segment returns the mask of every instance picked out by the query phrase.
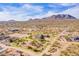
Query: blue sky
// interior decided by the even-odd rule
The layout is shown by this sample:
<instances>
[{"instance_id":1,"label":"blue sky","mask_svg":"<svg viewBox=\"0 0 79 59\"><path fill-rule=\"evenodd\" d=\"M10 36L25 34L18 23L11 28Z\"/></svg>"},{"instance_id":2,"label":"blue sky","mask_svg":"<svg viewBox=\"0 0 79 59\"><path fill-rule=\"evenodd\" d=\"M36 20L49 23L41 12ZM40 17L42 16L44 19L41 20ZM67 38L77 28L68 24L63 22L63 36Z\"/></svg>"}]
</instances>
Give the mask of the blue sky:
<instances>
[{"instance_id":1,"label":"blue sky","mask_svg":"<svg viewBox=\"0 0 79 59\"><path fill-rule=\"evenodd\" d=\"M23 21L33 18L31 19L39 18L48 17L55 14L69 14L76 17L77 18L79 18L79 12L78 14L79 10L79 4L77 3L0 3L0 21L5 21L13 19L19 21Z\"/></svg>"}]
</instances>

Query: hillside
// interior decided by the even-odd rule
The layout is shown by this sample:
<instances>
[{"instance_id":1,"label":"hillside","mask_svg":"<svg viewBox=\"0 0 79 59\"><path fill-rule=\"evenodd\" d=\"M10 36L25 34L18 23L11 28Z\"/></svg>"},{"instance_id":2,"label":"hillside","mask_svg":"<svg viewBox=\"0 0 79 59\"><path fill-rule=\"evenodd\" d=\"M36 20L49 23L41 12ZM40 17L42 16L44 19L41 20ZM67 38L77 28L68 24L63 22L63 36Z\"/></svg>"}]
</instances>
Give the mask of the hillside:
<instances>
[{"instance_id":1,"label":"hillside","mask_svg":"<svg viewBox=\"0 0 79 59\"><path fill-rule=\"evenodd\" d=\"M0 22L0 47L1 49L4 48L2 49L4 50L0 50L0 55L3 56L1 55L6 56L17 56L15 55L20 56L71 56L76 55L74 56L79 56L79 52L78 54L79 48L79 20L77 20L73 17L69 17L68 15L67 19L65 15L65 17L61 16L59 16L61 17L57 16L58 19L53 18L49 17L51 18L35 19L27 21L14 21L8 22L10 21L4 21ZM62 18L63 20L60 19Z\"/></svg>"}]
</instances>

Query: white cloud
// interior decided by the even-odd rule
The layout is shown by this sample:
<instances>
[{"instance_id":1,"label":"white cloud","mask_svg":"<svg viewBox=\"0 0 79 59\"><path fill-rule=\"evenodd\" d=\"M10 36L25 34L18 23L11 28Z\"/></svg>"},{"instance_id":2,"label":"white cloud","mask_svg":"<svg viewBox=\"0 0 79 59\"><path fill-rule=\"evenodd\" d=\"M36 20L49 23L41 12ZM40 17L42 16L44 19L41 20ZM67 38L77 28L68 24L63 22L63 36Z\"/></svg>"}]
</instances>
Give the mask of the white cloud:
<instances>
[{"instance_id":1,"label":"white cloud","mask_svg":"<svg viewBox=\"0 0 79 59\"><path fill-rule=\"evenodd\" d=\"M75 3L62 3L59 5L66 6L73 6L78 4Z\"/></svg>"},{"instance_id":2,"label":"white cloud","mask_svg":"<svg viewBox=\"0 0 79 59\"><path fill-rule=\"evenodd\" d=\"M59 14L68 14L73 16L79 19L79 12L78 14L79 10L79 6L77 4L76 6L68 9L64 11L57 13L52 12L54 11L50 11L44 16L49 16ZM62 5L67 6L72 5L72 4L64 4ZM74 5L75 4L73 4L73 5Z\"/></svg>"},{"instance_id":3,"label":"white cloud","mask_svg":"<svg viewBox=\"0 0 79 59\"><path fill-rule=\"evenodd\" d=\"M11 19L20 20L27 20L31 18L36 18L38 16L34 15L36 16L27 16L34 13L41 13L43 11L43 7L41 6L34 6L29 4L25 4L21 7L17 7L19 8L9 6L5 6L1 8L4 10L0 12L0 19L1 21L4 20L6 21Z\"/></svg>"},{"instance_id":4,"label":"white cloud","mask_svg":"<svg viewBox=\"0 0 79 59\"><path fill-rule=\"evenodd\" d=\"M58 14L59 13L56 13L52 11L48 11L48 12L42 15L39 16L42 18L47 17L51 17L50 16Z\"/></svg>"},{"instance_id":5,"label":"white cloud","mask_svg":"<svg viewBox=\"0 0 79 59\"><path fill-rule=\"evenodd\" d=\"M19 20L23 20L25 18L21 16L23 15L13 15L9 13L4 11L5 12L0 12L0 21L7 21L12 19Z\"/></svg>"},{"instance_id":6,"label":"white cloud","mask_svg":"<svg viewBox=\"0 0 79 59\"><path fill-rule=\"evenodd\" d=\"M60 13L65 14L69 14L76 17L77 18L79 18L79 6L78 6L71 8Z\"/></svg>"},{"instance_id":7,"label":"white cloud","mask_svg":"<svg viewBox=\"0 0 79 59\"><path fill-rule=\"evenodd\" d=\"M43 17L47 17L52 15L63 14L68 14L73 16L77 18L79 18L79 12L78 14L79 10L79 6L77 6L66 10L62 12L56 13L52 11L47 11L49 12L41 16Z\"/></svg>"},{"instance_id":8,"label":"white cloud","mask_svg":"<svg viewBox=\"0 0 79 59\"><path fill-rule=\"evenodd\" d=\"M0 21L5 20L6 21L12 19L19 20L17 21L21 20L24 21L22 20L27 20L31 18L34 19L35 18L39 18L48 17L52 15L59 14L69 14L78 18L79 18L79 12L78 14L79 10L79 6L74 7L59 13L55 13L55 12L51 10L50 12L50 10L46 13L43 14L44 10L43 8L45 7L41 6L36 6L29 4L25 4L21 7L17 7L19 8L8 6L3 7L5 8L1 8L4 10L0 12ZM30 14L34 14L35 13L40 13L32 16L30 16ZM64 5L64 4L63 3L63 5Z\"/></svg>"},{"instance_id":9,"label":"white cloud","mask_svg":"<svg viewBox=\"0 0 79 59\"><path fill-rule=\"evenodd\" d=\"M26 4L22 7L25 9L25 8L28 9L32 9L34 12L34 10L38 11L42 11L43 9L43 7L41 6L34 6L30 4Z\"/></svg>"},{"instance_id":10,"label":"white cloud","mask_svg":"<svg viewBox=\"0 0 79 59\"><path fill-rule=\"evenodd\" d=\"M34 16L33 18L32 16L32 19L39 18L39 19L52 16L52 15L56 15L59 14L52 11L48 11L47 13Z\"/></svg>"}]
</instances>

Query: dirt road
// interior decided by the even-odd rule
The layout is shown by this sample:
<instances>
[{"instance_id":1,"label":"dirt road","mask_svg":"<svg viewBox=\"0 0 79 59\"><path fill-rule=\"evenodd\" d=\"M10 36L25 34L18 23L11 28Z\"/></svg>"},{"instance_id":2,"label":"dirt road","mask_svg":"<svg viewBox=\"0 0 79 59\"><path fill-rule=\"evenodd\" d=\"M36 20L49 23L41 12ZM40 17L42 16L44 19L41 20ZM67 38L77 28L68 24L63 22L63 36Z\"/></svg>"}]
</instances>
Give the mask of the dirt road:
<instances>
[{"instance_id":1,"label":"dirt road","mask_svg":"<svg viewBox=\"0 0 79 59\"><path fill-rule=\"evenodd\" d=\"M8 46L5 45L0 43L0 46L3 47L4 51L9 48L10 50L10 48L13 49L18 50L16 51L21 51L28 54L29 55L34 56L39 54L36 54L36 53L32 51L27 49L26 50L22 50L24 49L14 47Z\"/></svg>"},{"instance_id":2,"label":"dirt road","mask_svg":"<svg viewBox=\"0 0 79 59\"><path fill-rule=\"evenodd\" d=\"M58 36L51 40L49 45L44 49L40 55L42 55L48 52L53 44L54 44L55 41L67 31L67 29L65 29L65 30L61 32Z\"/></svg>"}]
</instances>

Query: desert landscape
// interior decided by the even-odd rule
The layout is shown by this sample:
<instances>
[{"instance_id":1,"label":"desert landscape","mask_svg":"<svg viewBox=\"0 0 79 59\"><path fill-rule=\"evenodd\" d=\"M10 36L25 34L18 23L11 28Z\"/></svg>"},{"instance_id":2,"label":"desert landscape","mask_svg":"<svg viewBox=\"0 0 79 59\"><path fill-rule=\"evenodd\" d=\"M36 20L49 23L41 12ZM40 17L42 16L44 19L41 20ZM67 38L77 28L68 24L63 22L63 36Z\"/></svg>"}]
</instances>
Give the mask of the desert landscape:
<instances>
[{"instance_id":1,"label":"desert landscape","mask_svg":"<svg viewBox=\"0 0 79 59\"><path fill-rule=\"evenodd\" d=\"M61 18L61 17L57 19L49 17L50 18L46 18L41 20L39 19L40 20L35 19L24 22L22 20L21 22L17 21L14 21L10 22L12 21L8 22L10 21L2 22L0 24L0 48L1 52L0 50L0 55L5 56L9 55L16 56L16 55L18 56L22 55L23 56L37 56L35 55L42 56L68 56L73 55L71 56L79 55L78 53L79 49L79 29L78 31L79 27L78 28L79 24L79 20L75 19L76 20L72 19L65 19ZM64 15L59 15L62 16ZM66 14L65 16L67 16Z\"/></svg>"},{"instance_id":2,"label":"desert landscape","mask_svg":"<svg viewBox=\"0 0 79 59\"><path fill-rule=\"evenodd\" d=\"M13 19L6 21L0 21L0 56L79 56L79 19L78 19L75 17L71 15L67 14L56 14L58 15L53 15L48 17L40 18L42 19L37 18L33 19L30 19L26 21L18 21L14 19Z\"/></svg>"}]
</instances>

